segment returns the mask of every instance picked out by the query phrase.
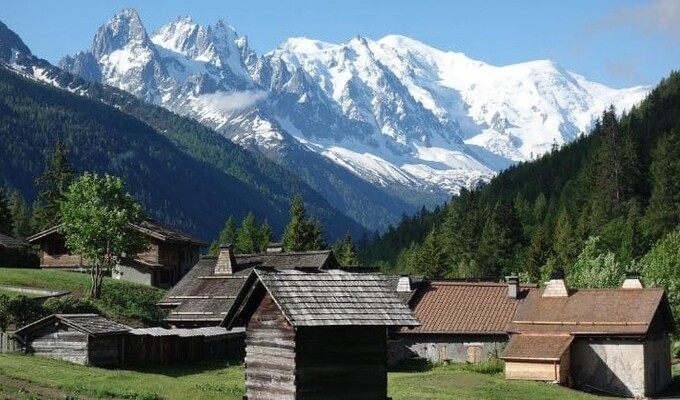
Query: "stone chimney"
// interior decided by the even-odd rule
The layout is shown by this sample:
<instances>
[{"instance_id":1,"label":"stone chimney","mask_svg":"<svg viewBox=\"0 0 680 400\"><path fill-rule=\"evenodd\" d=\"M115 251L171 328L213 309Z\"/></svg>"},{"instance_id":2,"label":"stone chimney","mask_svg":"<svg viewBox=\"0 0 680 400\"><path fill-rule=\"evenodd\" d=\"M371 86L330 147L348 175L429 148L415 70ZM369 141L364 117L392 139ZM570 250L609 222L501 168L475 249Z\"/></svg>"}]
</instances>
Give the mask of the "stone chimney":
<instances>
[{"instance_id":1,"label":"stone chimney","mask_svg":"<svg viewBox=\"0 0 680 400\"><path fill-rule=\"evenodd\" d=\"M563 272L559 271L554 271L551 275L551 279L547 282L543 293L543 297L568 297L568 290L564 281L564 276Z\"/></svg>"},{"instance_id":2,"label":"stone chimney","mask_svg":"<svg viewBox=\"0 0 680 400\"><path fill-rule=\"evenodd\" d=\"M407 293L411 291L411 287L410 276L408 275L401 275L399 278L397 285L396 291L399 293Z\"/></svg>"},{"instance_id":3,"label":"stone chimney","mask_svg":"<svg viewBox=\"0 0 680 400\"><path fill-rule=\"evenodd\" d=\"M281 243L270 243L267 248L266 251L267 254L272 254L283 253L283 247Z\"/></svg>"},{"instance_id":4,"label":"stone chimney","mask_svg":"<svg viewBox=\"0 0 680 400\"><path fill-rule=\"evenodd\" d=\"M233 274L236 267L236 262L232 244L224 246L220 246L216 264L214 272L217 275Z\"/></svg>"},{"instance_id":5,"label":"stone chimney","mask_svg":"<svg viewBox=\"0 0 680 400\"><path fill-rule=\"evenodd\" d=\"M506 279L508 287L508 297L512 299L517 299L519 292L519 277L514 275L512 276L507 276Z\"/></svg>"},{"instance_id":6,"label":"stone chimney","mask_svg":"<svg viewBox=\"0 0 680 400\"><path fill-rule=\"evenodd\" d=\"M640 274L635 271L630 271L625 273L625 279L622 286L623 289L639 289L644 288L640 280Z\"/></svg>"}]
</instances>

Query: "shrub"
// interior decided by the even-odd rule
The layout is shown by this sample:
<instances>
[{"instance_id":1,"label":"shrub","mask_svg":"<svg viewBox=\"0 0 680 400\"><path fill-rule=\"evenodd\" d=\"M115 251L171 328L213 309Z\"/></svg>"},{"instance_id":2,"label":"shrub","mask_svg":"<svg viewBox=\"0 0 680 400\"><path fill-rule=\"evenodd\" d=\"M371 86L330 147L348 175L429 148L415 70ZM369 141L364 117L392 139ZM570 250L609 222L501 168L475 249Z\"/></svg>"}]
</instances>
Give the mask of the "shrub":
<instances>
[{"instance_id":1,"label":"shrub","mask_svg":"<svg viewBox=\"0 0 680 400\"><path fill-rule=\"evenodd\" d=\"M50 298L43 303L43 307L47 312L49 314L65 314L88 313L96 313L101 314L100 310L91 301L69 295L62 297L54 297Z\"/></svg>"},{"instance_id":2,"label":"shrub","mask_svg":"<svg viewBox=\"0 0 680 400\"><path fill-rule=\"evenodd\" d=\"M100 299L98 300L99 304L128 318L137 319L147 322L154 322L158 321L163 317L155 304L163 297L164 291L156 288L146 286L125 284L110 280L105 280Z\"/></svg>"}]
</instances>

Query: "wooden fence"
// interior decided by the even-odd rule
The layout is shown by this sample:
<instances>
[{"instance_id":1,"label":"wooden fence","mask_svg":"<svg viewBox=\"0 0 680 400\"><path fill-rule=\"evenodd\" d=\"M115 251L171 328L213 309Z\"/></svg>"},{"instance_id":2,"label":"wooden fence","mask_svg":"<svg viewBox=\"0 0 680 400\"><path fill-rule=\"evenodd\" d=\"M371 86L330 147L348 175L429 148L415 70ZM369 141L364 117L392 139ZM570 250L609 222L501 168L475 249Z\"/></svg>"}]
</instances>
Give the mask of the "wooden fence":
<instances>
[{"instance_id":1,"label":"wooden fence","mask_svg":"<svg viewBox=\"0 0 680 400\"><path fill-rule=\"evenodd\" d=\"M0 331L0 353L12 353L21 351L21 345L17 340L13 338L11 334L6 332Z\"/></svg>"}]
</instances>

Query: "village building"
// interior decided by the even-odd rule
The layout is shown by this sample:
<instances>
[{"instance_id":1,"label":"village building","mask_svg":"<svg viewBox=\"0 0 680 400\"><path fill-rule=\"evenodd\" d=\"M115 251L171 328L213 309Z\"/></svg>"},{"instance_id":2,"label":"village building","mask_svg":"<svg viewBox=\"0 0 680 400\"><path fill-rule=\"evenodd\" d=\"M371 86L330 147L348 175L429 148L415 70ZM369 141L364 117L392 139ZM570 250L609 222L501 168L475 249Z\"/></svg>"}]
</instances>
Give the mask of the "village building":
<instances>
[{"instance_id":1,"label":"village building","mask_svg":"<svg viewBox=\"0 0 680 400\"><path fill-rule=\"evenodd\" d=\"M114 322L96 314L53 314L21 328L15 332L27 353L63 360L79 364L103 367L116 367L122 365L125 337L131 329L127 326Z\"/></svg>"},{"instance_id":2,"label":"village building","mask_svg":"<svg viewBox=\"0 0 680 400\"><path fill-rule=\"evenodd\" d=\"M506 328L516 311L518 306L528 294L530 287L520 286L518 277L509 277L507 284L485 281L432 280L419 283L409 303L421 325L412 329L402 329L397 335L406 351L403 357L421 357L433 362L465 362L476 363L487 360L492 357L499 357L509 338Z\"/></svg>"},{"instance_id":3,"label":"village building","mask_svg":"<svg viewBox=\"0 0 680 400\"><path fill-rule=\"evenodd\" d=\"M671 381L671 369L669 333L674 329L672 316L667 298L662 288L643 288L636 276L629 276L621 289L585 289L571 290L567 288L560 274L555 274L544 289L531 291L520 305L508 328L511 338L502 356L505 361L505 374L508 379L540 380L553 381L582 388L632 397L654 396L664 390Z\"/></svg>"},{"instance_id":4,"label":"village building","mask_svg":"<svg viewBox=\"0 0 680 400\"><path fill-rule=\"evenodd\" d=\"M34 267L37 262L37 257L32 253L30 244L20 239L15 238L0 228L0 265L7 267Z\"/></svg>"},{"instance_id":5,"label":"village building","mask_svg":"<svg viewBox=\"0 0 680 400\"><path fill-rule=\"evenodd\" d=\"M387 399L386 341L388 328L417 326L418 322L410 310L397 297L393 284L384 275L375 273L353 273L340 270L297 270L255 269L248 278L225 319L224 326L231 328L239 326L246 326L246 397L251 400L260 399Z\"/></svg>"},{"instance_id":6,"label":"village building","mask_svg":"<svg viewBox=\"0 0 680 400\"><path fill-rule=\"evenodd\" d=\"M284 252L279 244L272 244L264 254L235 255L232 246L222 246L217 257L203 257L195 266L178 284L174 286L158 304L162 308L169 311L166 320L170 325L177 327L217 326L222 322L246 280L255 267L282 269L325 270L341 268L332 251Z\"/></svg>"},{"instance_id":7,"label":"village building","mask_svg":"<svg viewBox=\"0 0 680 400\"><path fill-rule=\"evenodd\" d=\"M152 220L148 219L138 225L132 226L146 237L147 248L136 255L130 263L116 266L112 272L112 277L119 279L162 288L168 288L174 285L198 262L200 248L207 245L203 242L189 235ZM87 271L87 266L81 255L71 253L66 249L65 238L59 231L60 227L56 226L31 236L27 239L29 243L40 246L40 267L44 269L50 269L74 271Z\"/></svg>"}]
</instances>

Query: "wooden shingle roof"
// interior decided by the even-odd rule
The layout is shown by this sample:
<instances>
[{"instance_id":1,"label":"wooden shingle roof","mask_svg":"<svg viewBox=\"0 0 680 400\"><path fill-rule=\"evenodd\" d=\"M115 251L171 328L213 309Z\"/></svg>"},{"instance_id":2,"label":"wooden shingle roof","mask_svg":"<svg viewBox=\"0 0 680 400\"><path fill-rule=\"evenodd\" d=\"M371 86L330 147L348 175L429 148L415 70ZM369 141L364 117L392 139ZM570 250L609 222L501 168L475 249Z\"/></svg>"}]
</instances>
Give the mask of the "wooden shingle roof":
<instances>
[{"instance_id":1,"label":"wooden shingle roof","mask_svg":"<svg viewBox=\"0 0 680 400\"><path fill-rule=\"evenodd\" d=\"M508 326L508 331L522 333L590 335L645 335L659 309L669 332L673 330L671 313L663 288L642 288L640 289L582 289L570 291L569 297L542 297L543 290L532 290L519 307L512 321Z\"/></svg>"},{"instance_id":2,"label":"wooden shingle roof","mask_svg":"<svg viewBox=\"0 0 680 400\"><path fill-rule=\"evenodd\" d=\"M9 247L26 247L30 245L28 243L24 241L2 233L1 231L0 233L0 246Z\"/></svg>"},{"instance_id":3,"label":"wooden shingle roof","mask_svg":"<svg viewBox=\"0 0 680 400\"><path fill-rule=\"evenodd\" d=\"M425 333L450 334L505 334L507 325L512 319L519 304L526 295L530 289L522 286L517 299L508 297L508 284L485 282L432 281L422 283L413 298L411 304L415 314L421 323L419 327L409 330L403 330L404 333L420 334Z\"/></svg>"},{"instance_id":4,"label":"wooden shingle roof","mask_svg":"<svg viewBox=\"0 0 680 400\"><path fill-rule=\"evenodd\" d=\"M230 327L235 326L236 321L242 322L250 318L248 304L254 304L258 302L255 288L260 285L274 300L293 327L327 326L416 326L420 324L409 308L400 301L394 289L393 283L389 281L385 275L377 273L355 273L338 270L316 271L282 270L263 270L257 269L252 272L239 297L225 319L225 326Z\"/></svg>"},{"instance_id":5,"label":"wooden shingle roof","mask_svg":"<svg viewBox=\"0 0 680 400\"><path fill-rule=\"evenodd\" d=\"M517 334L512 336L501 357L502 359L513 360L559 361L575 337L571 335L543 335L521 334Z\"/></svg>"},{"instance_id":6,"label":"wooden shingle roof","mask_svg":"<svg viewBox=\"0 0 680 400\"><path fill-rule=\"evenodd\" d=\"M250 255L236 255L236 268L233 274L215 274L215 268L217 261L217 257L204 257L174 286L158 304L159 306L172 308L166 320L170 322L188 321L218 323L223 320L246 280L255 267L283 269L311 269L315 270L337 268L339 264L331 251L314 251L310 252L275 253Z\"/></svg>"},{"instance_id":7,"label":"wooden shingle roof","mask_svg":"<svg viewBox=\"0 0 680 400\"><path fill-rule=\"evenodd\" d=\"M125 325L109 320L104 317L97 314L87 313L89 314L53 314L49 316L25 326L15 332L16 335L22 337L28 335L32 332L44 326L58 321L69 327L94 336L106 335L129 332L131 328Z\"/></svg>"}]
</instances>

